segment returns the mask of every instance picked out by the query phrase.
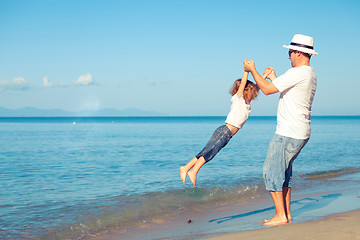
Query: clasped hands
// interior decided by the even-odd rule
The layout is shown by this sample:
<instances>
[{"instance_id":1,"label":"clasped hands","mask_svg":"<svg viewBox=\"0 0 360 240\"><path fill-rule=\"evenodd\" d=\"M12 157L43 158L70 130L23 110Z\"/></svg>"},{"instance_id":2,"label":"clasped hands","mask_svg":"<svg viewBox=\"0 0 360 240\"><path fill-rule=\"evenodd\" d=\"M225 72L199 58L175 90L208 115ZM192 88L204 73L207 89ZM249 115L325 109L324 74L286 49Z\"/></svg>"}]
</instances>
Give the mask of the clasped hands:
<instances>
[{"instance_id":1,"label":"clasped hands","mask_svg":"<svg viewBox=\"0 0 360 240\"><path fill-rule=\"evenodd\" d=\"M244 65L244 71L247 72L251 72L256 71L255 64L253 60L245 60L243 61ZM264 70L263 77L264 78L270 78L268 79L272 80L276 78L275 71L273 67L268 67Z\"/></svg>"}]
</instances>

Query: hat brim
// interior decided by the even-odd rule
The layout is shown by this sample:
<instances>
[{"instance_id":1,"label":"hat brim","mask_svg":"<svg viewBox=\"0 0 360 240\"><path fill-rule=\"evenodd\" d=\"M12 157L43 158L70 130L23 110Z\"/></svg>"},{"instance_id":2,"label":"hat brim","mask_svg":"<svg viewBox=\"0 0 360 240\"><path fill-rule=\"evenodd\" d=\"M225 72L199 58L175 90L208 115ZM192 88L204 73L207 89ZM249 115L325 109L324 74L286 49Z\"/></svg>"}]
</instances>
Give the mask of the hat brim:
<instances>
[{"instance_id":1,"label":"hat brim","mask_svg":"<svg viewBox=\"0 0 360 240\"><path fill-rule=\"evenodd\" d=\"M285 46L287 45L283 45L284 48L290 49L306 53L313 55L317 55L318 53L311 49L306 48L302 47L295 46L291 45Z\"/></svg>"}]
</instances>

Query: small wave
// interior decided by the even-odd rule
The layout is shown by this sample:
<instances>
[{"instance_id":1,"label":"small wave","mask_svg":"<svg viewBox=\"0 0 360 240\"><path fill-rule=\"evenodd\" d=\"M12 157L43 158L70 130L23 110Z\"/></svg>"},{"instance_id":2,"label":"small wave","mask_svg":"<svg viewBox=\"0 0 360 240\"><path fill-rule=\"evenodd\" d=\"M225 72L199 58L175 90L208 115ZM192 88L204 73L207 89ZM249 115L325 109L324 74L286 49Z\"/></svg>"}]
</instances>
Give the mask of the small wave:
<instances>
[{"instance_id":1,"label":"small wave","mask_svg":"<svg viewBox=\"0 0 360 240\"><path fill-rule=\"evenodd\" d=\"M86 217L80 222L69 225L63 228L49 230L41 239L83 239L90 236L96 236L102 233L107 232L112 229L121 230L136 227L146 222L150 222L155 219L163 219L189 211L204 209L217 205L225 205L232 202L239 201L246 201L259 195L258 185L244 185L230 188L224 188L214 187L209 189L199 188L193 188L181 190L177 190L155 193L150 193L142 195L135 195L124 197L118 197L110 200L111 206L99 206L96 213L94 213L94 206L91 212L83 214L91 217Z\"/></svg>"},{"instance_id":2,"label":"small wave","mask_svg":"<svg viewBox=\"0 0 360 240\"><path fill-rule=\"evenodd\" d=\"M338 177L341 175L350 174L355 173L360 171L360 168L345 168L343 169L332 170L324 171L318 171L310 173L302 174L299 176L307 180L320 180Z\"/></svg>"}]
</instances>

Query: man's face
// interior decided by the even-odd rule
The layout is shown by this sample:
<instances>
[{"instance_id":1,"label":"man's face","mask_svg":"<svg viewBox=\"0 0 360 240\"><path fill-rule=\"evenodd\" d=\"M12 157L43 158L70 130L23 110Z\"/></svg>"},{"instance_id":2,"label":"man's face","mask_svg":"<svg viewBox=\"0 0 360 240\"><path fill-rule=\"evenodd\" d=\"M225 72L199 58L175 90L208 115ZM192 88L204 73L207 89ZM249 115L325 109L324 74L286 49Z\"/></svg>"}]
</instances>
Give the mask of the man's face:
<instances>
[{"instance_id":1,"label":"man's face","mask_svg":"<svg viewBox=\"0 0 360 240\"><path fill-rule=\"evenodd\" d=\"M291 66L293 67L296 66L295 63L297 56L297 51L295 50L290 49L288 53L289 53L289 58L291 62Z\"/></svg>"}]
</instances>

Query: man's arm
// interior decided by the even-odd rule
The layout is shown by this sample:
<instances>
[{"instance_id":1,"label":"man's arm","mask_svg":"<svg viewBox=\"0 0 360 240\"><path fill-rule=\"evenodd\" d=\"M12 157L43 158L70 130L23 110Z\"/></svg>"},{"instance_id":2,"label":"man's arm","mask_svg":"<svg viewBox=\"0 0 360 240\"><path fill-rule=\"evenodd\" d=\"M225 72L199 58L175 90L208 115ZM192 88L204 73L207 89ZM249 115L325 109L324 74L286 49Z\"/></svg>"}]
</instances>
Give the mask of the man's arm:
<instances>
[{"instance_id":1,"label":"man's arm","mask_svg":"<svg viewBox=\"0 0 360 240\"><path fill-rule=\"evenodd\" d=\"M257 84L260 89L265 95L270 95L279 92L278 90L272 82L268 82L265 78L262 78L258 72L256 70L255 65L253 60L248 60L250 61L244 60L244 70L247 71L251 72L252 75Z\"/></svg>"},{"instance_id":2,"label":"man's arm","mask_svg":"<svg viewBox=\"0 0 360 240\"><path fill-rule=\"evenodd\" d=\"M276 73L275 75L275 71L273 67L267 67L264 72L264 73L263 78L265 79L267 78L271 80L272 81L277 78ZM266 77L264 77L265 73L266 75Z\"/></svg>"}]
</instances>

